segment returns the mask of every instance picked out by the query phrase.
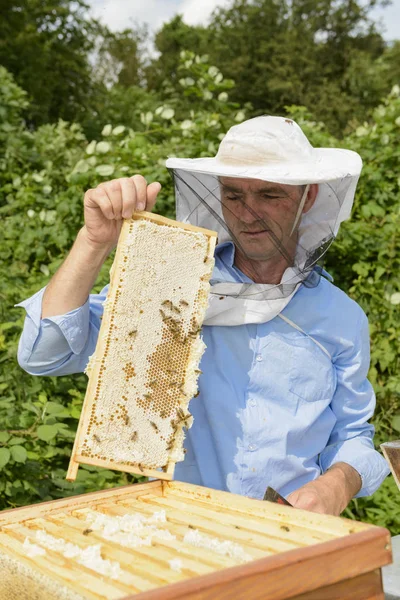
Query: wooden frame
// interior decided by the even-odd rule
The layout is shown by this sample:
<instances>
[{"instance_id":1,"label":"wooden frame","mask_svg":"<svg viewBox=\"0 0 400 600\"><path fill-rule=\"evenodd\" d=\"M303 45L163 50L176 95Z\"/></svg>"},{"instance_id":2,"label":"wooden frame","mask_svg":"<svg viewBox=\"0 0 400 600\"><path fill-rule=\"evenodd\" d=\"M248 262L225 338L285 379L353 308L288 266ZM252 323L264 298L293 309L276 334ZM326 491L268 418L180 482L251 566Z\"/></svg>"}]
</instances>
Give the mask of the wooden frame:
<instances>
[{"instance_id":1,"label":"wooden frame","mask_svg":"<svg viewBox=\"0 0 400 600\"><path fill-rule=\"evenodd\" d=\"M312 513L184 483L157 481L109 490L7 511L0 512L0 556L9 555L24 569L34 569L43 580L43 576L89 600L112 598L123 600L225 600L239 599L254 600L383 600L380 568L391 561L390 534L385 529L345 519ZM84 535L86 514L93 510L112 516L131 514L151 515L160 510L166 510L168 529L177 536L173 541L157 541L150 547L128 548L102 538L95 532ZM74 563L49 550L45 557L28 558L22 550L24 536L39 528L79 545L101 542L106 559L120 560L124 575L116 581L93 574L91 570ZM182 536L189 528L240 544L253 557L250 563L238 564L236 558L216 554L200 547L185 547ZM183 561L182 573L177 573L167 566L171 557L178 557ZM0 597L3 590L0 577ZM22 574L20 584L25 581Z\"/></svg>"},{"instance_id":2,"label":"wooden frame","mask_svg":"<svg viewBox=\"0 0 400 600\"><path fill-rule=\"evenodd\" d=\"M162 469L152 469L137 465L120 464L114 461L84 456L78 452L84 435L87 429L94 400L95 390L99 376L100 364L95 364L90 376L80 419L71 456L69 467L66 479L72 481L76 479L79 464L87 464L132 473L143 476L154 477L166 480L171 480L174 472L175 462L171 461ZM160 225L164 225L189 231L201 233L208 237L208 256L213 257L217 237L217 233L213 231L178 222L159 215L145 212L133 215L132 220L146 220ZM122 228L113 265L110 272L110 285L109 296L114 303L114 291L118 285L124 249L124 243L129 233L130 220L126 220ZM104 335L110 324L110 316L105 314L101 326L99 334L99 340L95 350L96 355L103 355L105 347Z\"/></svg>"}]
</instances>

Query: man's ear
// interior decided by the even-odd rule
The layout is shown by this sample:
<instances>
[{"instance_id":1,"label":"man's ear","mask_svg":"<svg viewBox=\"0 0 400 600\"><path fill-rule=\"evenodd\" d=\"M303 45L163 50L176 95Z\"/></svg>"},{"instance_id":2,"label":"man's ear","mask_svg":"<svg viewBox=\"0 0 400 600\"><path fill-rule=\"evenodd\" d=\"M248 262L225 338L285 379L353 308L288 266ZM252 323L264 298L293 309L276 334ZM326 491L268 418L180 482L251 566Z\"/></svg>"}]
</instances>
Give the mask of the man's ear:
<instances>
[{"instance_id":1,"label":"man's ear","mask_svg":"<svg viewBox=\"0 0 400 600\"><path fill-rule=\"evenodd\" d=\"M319 185L317 184L310 184L309 189L306 200L304 206L303 214L307 213L313 206L317 197L319 189Z\"/></svg>"}]
</instances>

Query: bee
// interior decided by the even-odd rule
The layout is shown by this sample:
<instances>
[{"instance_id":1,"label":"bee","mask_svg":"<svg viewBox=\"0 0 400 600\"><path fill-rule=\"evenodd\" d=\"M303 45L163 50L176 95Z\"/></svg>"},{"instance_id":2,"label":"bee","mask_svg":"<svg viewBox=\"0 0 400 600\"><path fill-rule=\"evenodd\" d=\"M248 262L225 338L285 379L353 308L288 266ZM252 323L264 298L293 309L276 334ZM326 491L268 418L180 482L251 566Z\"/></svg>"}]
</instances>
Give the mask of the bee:
<instances>
[{"instance_id":1,"label":"bee","mask_svg":"<svg viewBox=\"0 0 400 600\"><path fill-rule=\"evenodd\" d=\"M163 306L170 307L172 306L172 302L169 300L165 300L160 304Z\"/></svg>"},{"instance_id":2,"label":"bee","mask_svg":"<svg viewBox=\"0 0 400 600\"><path fill-rule=\"evenodd\" d=\"M126 426L127 424L127 427L130 423L130 419L128 415L126 413L124 416L123 414L123 419L125 423Z\"/></svg>"},{"instance_id":3,"label":"bee","mask_svg":"<svg viewBox=\"0 0 400 600\"><path fill-rule=\"evenodd\" d=\"M157 424L152 421L150 421L151 426L154 428L157 433L159 433L159 429L157 425Z\"/></svg>"},{"instance_id":4,"label":"bee","mask_svg":"<svg viewBox=\"0 0 400 600\"><path fill-rule=\"evenodd\" d=\"M101 439L95 434L94 433L93 437L95 440L96 441L99 443L101 442Z\"/></svg>"},{"instance_id":5,"label":"bee","mask_svg":"<svg viewBox=\"0 0 400 600\"><path fill-rule=\"evenodd\" d=\"M152 399L152 395L148 393L144 394L144 396L147 400L151 400Z\"/></svg>"},{"instance_id":6,"label":"bee","mask_svg":"<svg viewBox=\"0 0 400 600\"><path fill-rule=\"evenodd\" d=\"M202 372L200 369L195 369L195 371L194 372L199 375L203 373Z\"/></svg>"},{"instance_id":7,"label":"bee","mask_svg":"<svg viewBox=\"0 0 400 600\"><path fill-rule=\"evenodd\" d=\"M138 432L136 431L134 431L130 438L130 440L134 442L137 441L138 437Z\"/></svg>"},{"instance_id":8,"label":"bee","mask_svg":"<svg viewBox=\"0 0 400 600\"><path fill-rule=\"evenodd\" d=\"M174 440L171 440L168 444L166 448L167 451L171 450L173 448L174 444Z\"/></svg>"},{"instance_id":9,"label":"bee","mask_svg":"<svg viewBox=\"0 0 400 600\"><path fill-rule=\"evenodd\" d=\"M132 337L136 336L137 332L137 331L138 330L134 329L132 330L127 334L131 337Z\"/></svg>"},{"instance_id":10,"label":"bee","mask_svg":"<svg viewBox=\"0 0 400 600\"><path fill-rule=\"evenodd\" d=\"M143 474L144 472L144 470L141 464L142 463L138 463L137 465L139 469Z\"/></svg>"},{"instance_id":11,"label":"bee","mask_svg":"<svg viewBox=\"0 0 400 600\"><path fill-rule=\"evenodd\" d=\"M190 529L195 529L195 527L193 525L189 524L188 527Z\"/></svg>"},{"instance_id":12,"label":"bee","mask_svg":"<svg viewBox=\"0 0 400 600\"><path fill-rule=\"evenodd\" d=\"M181 313L180 309L176 306L172 304L171 305L171 310L176 313L179 314Z\"/></svg>"},{"instance_id":13,"label":"bee","mask_svg":"<svg viewBox=\"0 0 400 600\"><path fill-rule=\"evenodd\" d=\"M158 384L158 380L152 380L149 384L148 383L149 387L154 387Z\"/></svg>"},{"instance_id":14,"label":"bee","mask_svg":"<svg viewBox=\"0 0 400 600\"><path fill-rule=\"evenodd\" d=\"M181 305L186 307L189 306L189 303L184 300L181 300L180 303Z\"/></svg>"},{"instance_id":15,"label":"bee","mask_svg":"<svg viewBox=\"0 0 400 600\"><path fill-rule=\"evenodd\" d=\"M89 528L88 528L83 531L83 535L85 535L85 536L91 533L93 530Z\"/></svg>"},{"instance_id":16,"label":"bee","mask_svg":"<svg viewBox=\"0 0 400 600\"><path fill-rule=\"evenodd\" d=\"M181 423L183 423L185 427L188 427L188 422L191 417L191 415L190 413L186 413L181 409L183 408L178 407L177 412L178 417L179 417L178 421L174 421L177 425Z\"/></svg>"},{"instance_id":17,"label":"bee","mask_svg":"<svg viewBox=\"0 0 400 600\"><path fill-rule=\"evenodd\" d=\"M193 398L197 398L199 396L200 392L200 390L199 390L194 394Z\"/></svg>"},{"instance_id":18,"label":"bee","mask_svg":"<svg viewBox=\"0 0 400 600\"><path fill-rule=\"evenodd\" d=\"M168 413L164 410L160 412L160 417L162 418L166 418L167 414Z\"/></svg>"}]
</instances>

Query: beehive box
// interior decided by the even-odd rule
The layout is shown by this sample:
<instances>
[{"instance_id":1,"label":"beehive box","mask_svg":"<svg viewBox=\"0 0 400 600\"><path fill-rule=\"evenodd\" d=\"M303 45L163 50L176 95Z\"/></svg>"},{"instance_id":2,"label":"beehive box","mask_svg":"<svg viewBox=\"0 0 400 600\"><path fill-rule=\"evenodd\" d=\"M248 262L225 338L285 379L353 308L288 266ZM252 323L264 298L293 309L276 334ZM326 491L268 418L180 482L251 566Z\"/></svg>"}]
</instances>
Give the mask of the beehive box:
<instances>
[{"instance_id":1,"label":"beehive box","mask_svg":"<svg viewBox=\"0 0 400 600\"><path fill-rule=\"evenodd\" d=\"M226 600L285 600L383 600L380 567L391 562L390 535L385 529L331 516L320 515L187 484L157 480L152 482L64 499L0 513L0 600L201 600L205 599Z\"/></svg>"}]
</instances>

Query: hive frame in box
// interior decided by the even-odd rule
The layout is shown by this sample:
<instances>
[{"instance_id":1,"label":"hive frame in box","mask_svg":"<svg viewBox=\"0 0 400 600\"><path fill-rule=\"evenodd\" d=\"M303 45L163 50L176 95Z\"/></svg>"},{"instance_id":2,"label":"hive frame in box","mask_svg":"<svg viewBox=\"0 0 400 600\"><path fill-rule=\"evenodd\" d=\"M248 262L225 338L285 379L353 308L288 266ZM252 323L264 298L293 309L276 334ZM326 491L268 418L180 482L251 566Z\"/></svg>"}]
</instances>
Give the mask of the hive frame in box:
<instances>
[{"instance_id":1,"label":"hive frame in box","mask_svg":"<svg viewBox=\"0 0 400 600\"><path fill-rule=\"evenodd\" d=\"M5 553L18 561L22 568L37 568L37 580L44 576L50 577L60 586L65 585L81 599L96 600L111 598L122 600L263 600L383 600L380 568L391 561L390 536L388 531L379 527L251 499L190 484L157 480L153 482L87 494L0 513L0 562ZM41 527L81 544L93 535L92 543L97 541L95 532L86 536L84 516L90 509L111 515L141 512L147 514L162 508L166 509L170 531L176 532L189 527L242 541L244 548L253 552L253 561L232 567L217 560L213 569L206 572L204 566L215 560L210 551L194 547L184 554L179 542L175 550L184 562L191 561L194 576L185 571L180 579L171 568L169 583L156 584L157 579L168 570L169 544L158 543L149 548L123 549L102 539L104 555L109 559L119 555L125 569L134 574L153 580L153 588L130 595L124 578L113 581L106 577L95 579L88 569L49 551L46 557L30 558L23 553L22 540L26 533ZM5 589L5 581L0 579L1 598L20 600L18 596L5 595L14 588ZM19 576L11 573L17 584L30 585L25 572Z\"/></svg>"},{"instance_id":2,"label":"hive frame in box","mask_svg":"<svg viewBox=\"0 0 400 600\"><path fill-rule=\"evenodd\" d=\"M101 371L100 358L105 357L106 347L106 334L110 326L111 311L105 310L102 321L98 341L92 363L92 370L89 376L89 381L68 470L67 480L75 480L79 464L86 464L133 473L139 475L171 480L173 476L176 461L171 458L171 452L169 453L168 462L162 467L150 468L144 464L127 462L128 464L111 459L107 454L101 458L83 453L82 448L84 437L88 435L90 427L91 412L95 405L96 387L101 378ZM118 294L123 293L118 291L124 264L126 250L125 246L131 229L131 223L138 220L203 235L203 245L206 240L206 257L201 259L202 269L208 270L207 278L211 275L217 233L212 231L175 221L152 213L143 212L133 215L132 220L125 221L121 232L113 265L110 274L110 286L107 301L111 302L112 306L116 305ZM188 361L196 362L190 356L199 354L199 350L193 348L199 335L189 337L190 331L187 339L191 349ZM208 284L209 279L199 278L199 292ZM200 301L195 300L194 309L198 308ZM183 435L176 440L179 447L181 438L183 443ZM180 431L183 425L178 425Z\"/></svg>"}]
</instances>

